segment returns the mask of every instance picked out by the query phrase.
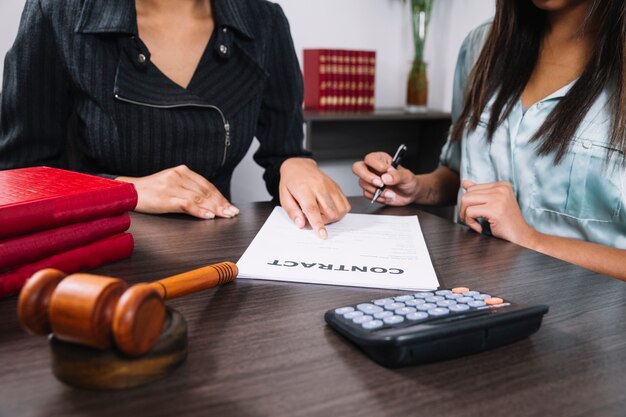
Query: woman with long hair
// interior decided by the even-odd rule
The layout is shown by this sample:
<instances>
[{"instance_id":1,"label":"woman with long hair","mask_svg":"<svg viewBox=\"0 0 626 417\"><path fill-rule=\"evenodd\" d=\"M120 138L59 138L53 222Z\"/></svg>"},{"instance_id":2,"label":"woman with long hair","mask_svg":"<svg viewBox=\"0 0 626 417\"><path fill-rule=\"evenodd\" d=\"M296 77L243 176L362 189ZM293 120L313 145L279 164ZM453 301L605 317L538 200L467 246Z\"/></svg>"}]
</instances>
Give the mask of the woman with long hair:
<instances>
[{"instance_id":1,"label":"woman with long hair","mask_svg":"<svg viewBox=\"0 0 626 417\"><path fill-rule=\"evenodd\" d=\"M459 220L477 232L488 232L495 236L604 274L626 280L626 6L623 0L497 0L495 19L471 32L461 47L455 77L451 135L442 152L440 166L429 174L415 175L407 169L391 167L391 156L381 152L372 153L352 166L367 199L372 198L376 189L384 184L386 188L378 202L390 205L420 204L427 205L449 205L457 198Z\"/></svg>"}]
</instances>

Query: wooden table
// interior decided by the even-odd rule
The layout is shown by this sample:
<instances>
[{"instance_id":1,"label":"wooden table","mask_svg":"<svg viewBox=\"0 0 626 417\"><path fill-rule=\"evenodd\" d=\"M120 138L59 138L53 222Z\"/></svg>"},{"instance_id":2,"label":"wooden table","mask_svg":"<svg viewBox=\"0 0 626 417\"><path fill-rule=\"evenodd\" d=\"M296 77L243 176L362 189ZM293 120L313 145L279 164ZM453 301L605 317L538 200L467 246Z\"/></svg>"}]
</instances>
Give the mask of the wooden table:
<instances>
[{"instance_id":1,"label":"wooden table","mask_svg":"<svg viewBox=\"0 0 626 417\"><path fill-rule=\"evenodd\" d=\"M495 350L450 361L399 369L387 369L373 362L329 328L323 320L323 312L333 307L397 293L393 291L244 280L169 303L185 315L189 325L189 356L185 364L168 378L137 389L117 392L90 392L70 388L57 381L51 373L46 339L25 335L16 320L16 297L0 301L0 416L185 416L189 415L242 416L478 416L486 413L510 416L625 416L626 410L626 284L493 238L483 236L421 211L419 217L436 270L445 286L466 285L522 303L542 303L551 306L540 331L528 339ZM101 268L96 272L126 278L134 282L160 278L214 262L239 259L272 208L267 202L240 206L242 214L233 220L202 221L180 216L154 216L134 214L132 230L136 239L136 251L131 259ZM416 214L416 208L387 208L376 212L401 215ZM360 199L352 199L355 212L377 210Z\"/></svg>"}]
</instances>

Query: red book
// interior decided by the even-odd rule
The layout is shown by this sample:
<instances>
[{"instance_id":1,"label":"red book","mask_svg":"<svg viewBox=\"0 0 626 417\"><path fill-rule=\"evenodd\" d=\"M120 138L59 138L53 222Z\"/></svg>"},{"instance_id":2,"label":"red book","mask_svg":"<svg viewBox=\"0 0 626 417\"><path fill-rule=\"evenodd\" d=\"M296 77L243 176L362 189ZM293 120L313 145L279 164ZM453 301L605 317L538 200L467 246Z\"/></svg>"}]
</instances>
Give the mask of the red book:
<instances>
[{"instance_id":1,"label":"red book","mask_svg":"<svg viewBox=\"0 0 626 417\"><path fill-rule=\"evenodd\" d=\"M368 62L369 66L367 86L368 93L367 96L367 101L365 110L374 110L375 104L375 85L376 63L376 51L367 51Z\"/></svg>"},{"instance_id":2,"label":"red book","mask_svg":"<svg viewBox=\"0 0 626 417\"><path fill-rule=\"evenodd\" d=\"M124 232L130 227L130 217L127 213L122 215L73 224L26 235L0 240L0 272L7 269L37 261L62 252L108 237Z\"/></svg>"},{"instance_id":3,"label":"red book","mask_svg":"<svg viewBox=\"0 0 626 417\"><path fill-rule=\"evenodd\" d=\"M131 256L134 245L134 241L132 235L128 233L122 233L58 254L4 273L0 274L0 297L11 295L17 293L25 283L35 272L47 268L55 268L69 274L88 269L92 269L107 263L114 262Z\"/></svg>"},{"instance_id":4,"label":"red book","mask_svg":"<svg viewBox=\"0 0 626 417\"><path fill-rule=\"evenodd\" d=\"M305 109L326 110L330 103L329 93L331 86L331 72L333 68L331 62L330 50L324 49L305 49L303 56L304 100L304 105Z\"/></svg>"},{"instance_id":5,"label":"red book","mask_svg":"<svg viewBox=\"0 0 626 417\"><path fill-rule=\"evenodd\" d=\"M0 238L4 238L39 231L70 224L121 214L135 208L137 201L137 194L132 184L80 173L47 167L28 168L0 171Z\"/></svg>"}]
</instances>

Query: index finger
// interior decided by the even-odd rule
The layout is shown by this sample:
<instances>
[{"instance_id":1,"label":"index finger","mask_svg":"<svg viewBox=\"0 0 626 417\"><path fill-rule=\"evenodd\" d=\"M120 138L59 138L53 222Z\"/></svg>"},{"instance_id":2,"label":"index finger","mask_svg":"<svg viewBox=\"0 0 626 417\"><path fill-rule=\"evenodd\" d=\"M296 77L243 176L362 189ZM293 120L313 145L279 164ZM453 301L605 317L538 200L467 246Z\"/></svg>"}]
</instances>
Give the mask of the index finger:
<instances>
[{"instance_id":1,"label":"index finger","mask_svg":"<svg viewBox=\"0 0 626 417\"><path fill-rule=\"evenodd\" d=\"M382 173L386 172L391 165L392 161L392 157L388 154L384 152L374 152L365 156L364 161L367 166L372 170L378 173Z\"/></svg>"},{"instance_id":2,"label":"index finger","mask_svg":"<svg viewBox=\"0 0 626 417\"><path fill-rule=\"evenodd\" d=\"M325 222L323 221L321 211L317 201L314 195L310 193L308 193L300 199L298 202L306 218L311 226L316 232L321 239L327 239L328 233L325 226Z\"/></svg>"}]
</instances>

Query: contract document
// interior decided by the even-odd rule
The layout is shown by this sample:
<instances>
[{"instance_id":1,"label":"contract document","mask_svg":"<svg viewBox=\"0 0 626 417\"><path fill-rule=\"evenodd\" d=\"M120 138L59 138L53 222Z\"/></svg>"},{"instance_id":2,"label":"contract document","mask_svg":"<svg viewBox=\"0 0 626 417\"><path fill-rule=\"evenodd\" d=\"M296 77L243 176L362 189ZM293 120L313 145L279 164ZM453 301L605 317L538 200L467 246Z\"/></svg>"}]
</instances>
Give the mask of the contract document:
<instances>
[{"instance_id":1,"label":"contract document","mask_svg":"<svg viewBox=\"0 0 626 417\"><path fill-rule=\"evenodd\" d=\"M439 284L419 223L417 216L395 216L360 214L347 214L341 221L327 225L328 239L323 241L310 228L300 229L295 225L281 207L276 207L237 264L239 271L238 278L245 278L347 286L352 286L404 290L432 290L438 288Z\"/></svg>"}]
</instances>

